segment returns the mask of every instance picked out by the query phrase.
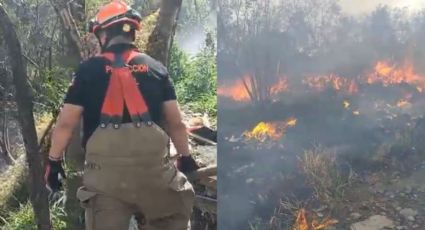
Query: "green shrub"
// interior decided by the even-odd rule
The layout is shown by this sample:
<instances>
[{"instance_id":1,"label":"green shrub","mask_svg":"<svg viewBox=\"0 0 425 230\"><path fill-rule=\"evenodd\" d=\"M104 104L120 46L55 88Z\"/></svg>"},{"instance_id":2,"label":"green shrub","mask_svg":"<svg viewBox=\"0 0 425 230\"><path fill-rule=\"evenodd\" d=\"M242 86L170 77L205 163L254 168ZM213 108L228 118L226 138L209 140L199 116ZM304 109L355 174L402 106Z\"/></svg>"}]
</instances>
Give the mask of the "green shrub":
<instances>
[{"instance_id":1,"label":"green shrub","mask_svg":"<svg viewBox=\"0 0 425 230\"><path fill-rule=\"evenodd\" d=\"M171 50L171 56L169 69L171 77L173 78L179 103L187 105L192 110L195 112L206 113L212 117L216 117L217 109L217 99L216 94L217 82L217 76L215 52L214 46L207 43L201 51L196 56L192 57L189 56L183 51L176 46L173 46Z\"/></svg>"},{"instance_id":2,"label":"green shrub","mask_svg":"<svg viewBox=\"0 0 425 230\"><path fill-rule=\"evenodd\" d=\"M37 77L34 78L31 83L33 90L35 109L37 113L41 112L46 113L44 112L50 113L56 111L63 101L64 95L68 89L71 79L67 76L71 76L71 71L68 69L60 67L55 67L50 70L45 69L40 72Z\"/></svg>"}]
</instances>

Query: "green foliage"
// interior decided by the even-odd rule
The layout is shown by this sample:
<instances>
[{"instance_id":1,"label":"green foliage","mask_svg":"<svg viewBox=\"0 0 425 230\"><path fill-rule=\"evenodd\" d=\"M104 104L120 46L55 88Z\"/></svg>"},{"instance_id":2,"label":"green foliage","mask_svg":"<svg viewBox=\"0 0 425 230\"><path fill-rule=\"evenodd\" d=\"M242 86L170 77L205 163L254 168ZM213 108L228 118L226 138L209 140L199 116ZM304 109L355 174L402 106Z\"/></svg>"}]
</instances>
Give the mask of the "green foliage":
<instances>
[{"instance_id":1,"label":"green foliage","mask_svg":"<svg viewBox=\"0 0 425 230\"><path fill-rule=\"evenodd\" d=\"M7 218L2 218L2 220L5 224L1 229L10 230L37 230L35 223L33 210L29 201L25 204L21 204L20 208L16 211L10 212ZM53 226L53 229L58 230L66 229L66 223L64 220L66 216L66 213L61 202L57 202L52 205L50 210L51 214L51 218Z\"/></svg>"},{"instance_id":2,"label":"green foliage","mask_svg":"<svg viewBox=\"0 0 425 230\"><path fill-rule=\"evenodd\" d=\"M171 57L169 69L171 77L174 79L175 86L179 101L179 103L187 105L195 112L205 112L209 115L215 117L217 112L216 86L217 77L215 48L213 44L208 44L208 42L197 56L190 57L176 46L173 46L171 50Z\"/></svg>"},{"instance_id":3,"label":"green foliage","mask_svg":"<svg viewBox=\"0 0 425 230\"><path fill-rule=\"evenodd\" d=\"M41 70L37 77L34 78L32 82L33 93L35 98L35 108L36 112L48 112L48 113L56 111L61 104L63 100L64 95L67 91L70 79L66 77L71 75L70 71L68 69L57 66L49 70L47 69Z\"/></svg>"}]
</instances>

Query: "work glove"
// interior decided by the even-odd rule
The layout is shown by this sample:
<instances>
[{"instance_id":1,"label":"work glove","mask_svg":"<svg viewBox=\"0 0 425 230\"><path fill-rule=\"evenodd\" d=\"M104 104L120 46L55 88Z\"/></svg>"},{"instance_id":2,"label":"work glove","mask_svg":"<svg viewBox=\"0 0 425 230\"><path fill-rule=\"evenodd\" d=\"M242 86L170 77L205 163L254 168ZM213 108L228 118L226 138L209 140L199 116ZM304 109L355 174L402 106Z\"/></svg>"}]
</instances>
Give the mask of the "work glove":
<instances>
[{"instance_id":1,"label":"work glove","mask_svg":"<svg viewBox=\"0 0 425 230\"><path fill-rule=\"evenodd\" d=\"M194 171L195 171L200 168L197 164L195 160L193 159L191 155L187 155L189 156L181 156L181 157L177 159L177 168L178 170L186 175L188 174L186 173L190 173Z\"/></svg>"},{"instance_id":2,"label":"work glove","mask_svg":"<svg viewBox=\"0 0 425 230\"><path fill-rule=\"evenodd\" d=\"M62 160L53 160L49 159L46 166L45 175L44 177L47 189L52 193L58 192L62 187L62 180L67 178L66 177L65 172L62 165Z\"/></svg>"}]
</instances>

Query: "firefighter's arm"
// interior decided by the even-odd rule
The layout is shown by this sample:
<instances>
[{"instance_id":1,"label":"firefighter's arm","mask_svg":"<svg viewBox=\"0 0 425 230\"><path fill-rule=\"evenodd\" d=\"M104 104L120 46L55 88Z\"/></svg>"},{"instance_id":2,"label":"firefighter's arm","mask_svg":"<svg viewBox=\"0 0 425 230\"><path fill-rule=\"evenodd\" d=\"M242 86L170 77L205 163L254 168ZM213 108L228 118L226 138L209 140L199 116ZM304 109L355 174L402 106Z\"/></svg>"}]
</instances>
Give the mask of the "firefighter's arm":
<instances>
[{"instance_id":1,"label":"firefighter's arm","mask_svg":"<svg viewBox=\"0 0 425 230\"><path fill-rule=\"evenodd\" d=\"M186 131L186 127L182 120L181 114L176 100L170 100L163 103L164 120L165 120L168 133L176 149L178 154L185 156L189 156L188 135Z\"/></svg>"},{"instance_id":2,"label":"firefighter's arm","mask_svg":"<svg viewBox=\"0 0 425 230\"><path fill-rule=\"evenodd\" d=\"M64 104L64 105L58 117L58 120L54 129L52 136L52 142L51 147L49 153L49 158L57 159L61 159L64 151L69 143L72 136L74 130L80 122L83 110L83 107L81 106L70 104Z\"/></svg>"}]
</instances>

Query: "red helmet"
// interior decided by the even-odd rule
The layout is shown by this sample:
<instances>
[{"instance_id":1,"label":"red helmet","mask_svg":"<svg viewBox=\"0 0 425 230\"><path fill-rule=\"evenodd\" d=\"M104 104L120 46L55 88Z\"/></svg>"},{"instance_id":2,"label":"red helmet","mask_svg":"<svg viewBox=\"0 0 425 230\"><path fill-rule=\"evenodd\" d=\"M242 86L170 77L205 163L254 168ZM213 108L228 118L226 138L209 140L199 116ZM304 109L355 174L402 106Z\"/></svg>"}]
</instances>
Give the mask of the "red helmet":
<instances>
[{"instance_id":1,"label":"red helmet","mask_svg":"<svg viewBox=\"0 0 425 230\"><path fill-rule=\"evenodd\" d=\"M122 28L127 32L132 28L140 31L140 22L142 18L140 14L129 6L123 1L117 0L113 0L113 1L103 6L99 11L94 19L90 21L89 28L89 32L95 33L101 29L107 28L118 23L122 23L127 26Z\"/></svg>"}]
</instances>

